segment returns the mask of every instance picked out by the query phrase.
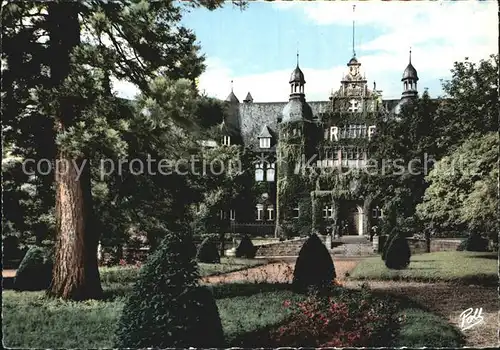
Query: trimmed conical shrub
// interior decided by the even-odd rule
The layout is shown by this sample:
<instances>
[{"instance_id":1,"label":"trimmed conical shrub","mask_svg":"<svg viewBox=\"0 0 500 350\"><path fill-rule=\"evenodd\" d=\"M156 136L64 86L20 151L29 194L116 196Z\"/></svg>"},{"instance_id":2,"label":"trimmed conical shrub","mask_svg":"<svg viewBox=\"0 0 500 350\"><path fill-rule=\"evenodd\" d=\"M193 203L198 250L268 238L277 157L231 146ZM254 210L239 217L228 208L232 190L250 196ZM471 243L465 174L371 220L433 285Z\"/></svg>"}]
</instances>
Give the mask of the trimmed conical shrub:
<instances>
[{"instance_id":1,"label":"trimmed conical shrub","mask_svg":"<svg viewBox=\"0 0 500 350\"><path fill-rule=\"evenodd\" d=\"M29 249L21 262L19 267L17 270L14 282L14 289L21 291L31 291L44 290L48 288L51 282L52 276L53 263L51 254L48 248L36 246Z\"/></svg>"},{"instance_id":2,"label":"trimmed conical shrub","mask_svg":"<svg viewBox=\"0 0 500 350\"><path fill-rule=\"evenodd\" d=\"M141 270L139 277L125 305L117 328L115 340L115 347L124 348L182 348L195 347L199 348L218 347L224 347L224 336L218 310L211 292L198 284L199 276L197 265L193 251L194 245L190 236L185 233L178 234L169 232L155 252L149 258Z\"/></svg>"},{"instance_id":3,"label":"trimmed conical shrub","mask_svg":"<svg viewBox=\"0 0 500 350\"><path fill-rule=\"evenodd\" d=\"M250 238L246 235L245 234L240 242L235 252L235 256L238 257L250 258L254 258L256 253L256 248L253 244Z\"/></svg>"},{"instance_id":4,"label":"trimmed conical shrub","mask_svg":"<svg viewBox=\"0 0 500 350\"><path fill-rule=\"evenodd\" d=\"M220 257L218 249L214 241L210 237L206 237L202 242L198 250L196 258L199 262L208 263L220 263Z\"/></svg>"},{"instance_id":5,"label":"trimmed conical shrub","mask_svg":"<svg viewBox=\"0 0 500 350\"><path fill-rule=\"evenodd\" d=\"M336 276L334 264L331 256L327 249L320 239L316 234L312 234L305 242L302 247L297 258L294 271L293 282L292 282L294 290L300 292L304 292L310 289L321 289L331 285Z\"/></svg>"},{"instance_id":6,"label":"trimmed conical shrub","mask_svg":"<svg viewBox=\"0 0 500 350\"><path fill-rule=\"evenodd\" d=\"M406 237L396 236L391 242L387 249L385 261L386 266L390 269L403 269L407 267L410 263L411 251Z\"/></svg>"},{"instance_id":7,"label":"trimmed conical shrub","mask_svg":"<svg viewBox=\"0 0 500 350\"><path fill-rule=\"evenodd\" d=\"M397 238L397 234L393 233L392 235L388 236L386 240L382 249L382 253L381 256L383 261L387 260L386 259L387 253L389 247L392 243L393 240Z\"/></svg>"}]
</instances>

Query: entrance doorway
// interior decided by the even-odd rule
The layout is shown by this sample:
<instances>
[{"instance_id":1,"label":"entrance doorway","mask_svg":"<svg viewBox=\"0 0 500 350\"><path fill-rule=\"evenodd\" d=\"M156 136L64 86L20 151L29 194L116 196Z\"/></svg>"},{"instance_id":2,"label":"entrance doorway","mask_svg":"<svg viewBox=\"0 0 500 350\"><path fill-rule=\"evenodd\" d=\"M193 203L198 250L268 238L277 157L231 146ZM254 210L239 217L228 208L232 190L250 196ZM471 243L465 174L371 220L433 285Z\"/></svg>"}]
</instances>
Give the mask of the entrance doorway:
<instances>
[{"instance_id":1,"label":"entrance doorway","mask_svg":"<svg viewBox=\"0 0 500 350\"><path fill-rule=\"evenodd\" d=\"M363 235L364 227L363 228L364 220L364 214L363 210L362 203L358 203L354 201L341 201L339 204L339 221L341 229L342 235Z\"/></svg>"}]
</instances>

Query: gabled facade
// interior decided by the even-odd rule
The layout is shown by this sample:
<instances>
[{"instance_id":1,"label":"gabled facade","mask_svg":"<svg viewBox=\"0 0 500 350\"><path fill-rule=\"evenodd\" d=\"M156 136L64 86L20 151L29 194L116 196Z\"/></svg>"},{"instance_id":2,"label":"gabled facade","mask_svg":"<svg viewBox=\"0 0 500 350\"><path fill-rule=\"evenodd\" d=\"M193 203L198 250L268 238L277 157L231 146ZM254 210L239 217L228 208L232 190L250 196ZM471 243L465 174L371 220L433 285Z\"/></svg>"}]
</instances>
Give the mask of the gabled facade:
<instances>
[{"instance_id":1,"label":"gabled facade","mask_svg":"<svg viewBox=\"0 0 500 350\"><path fill-rule=\"evenodd\" d=\"M232 90L225 102L230 112L223 124L225 143L235 140L254 152L257 159L255 163L255 187L262 190L256 194L255 220L251 222L239 222L237 208L228 208L232 218L232 232L244 233L249 226L259 227L259 223L267 229L260 231L253 229L252 233L271 234L289 236L304 235L316 230L323 234L327 232L340 233L347 235L367 235L383 214L380 209L381 205L364 187L365 173L360 170L366 167L373 136L376 132L378 121L399 112L402 104L418 97L417 83L418 79L417 70L412 66L410 53L410 61L402 76L403 91L401 100L383 100L381 91L376 89L376 84L370 89L358 59L354 55L347 64L347 69L338 87L326 101L306 101L306 78L298 62L289 79L290 93L288 102L259 103L254 100L249 92L241 104Z\"/></svg>"}]
</instances>

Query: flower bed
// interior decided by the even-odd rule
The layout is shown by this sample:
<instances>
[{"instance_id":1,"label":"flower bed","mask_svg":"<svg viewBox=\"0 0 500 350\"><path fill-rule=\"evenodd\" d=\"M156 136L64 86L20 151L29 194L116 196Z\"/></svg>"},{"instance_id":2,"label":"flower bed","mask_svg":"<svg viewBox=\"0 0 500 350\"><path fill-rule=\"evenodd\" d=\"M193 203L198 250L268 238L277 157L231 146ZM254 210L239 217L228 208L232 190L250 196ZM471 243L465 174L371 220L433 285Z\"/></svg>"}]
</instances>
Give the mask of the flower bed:
<instances>
[{"instance_id":1,"label":"flower bed","mask_svg":"<svg viewBox=\"0 0 500 350\"><path fill-rule=\"evenodd\" d=\"M397 305L392 301L372 295L365 290L357 293L336 287L326 295L312 294L301 300L285 300L283 306L291 315L278 326L269 327L236 340L230 345L235 346L298 347L368 347L385 346L390 343L397 331L400 320L397 315Z\"/></svg>"}]
</instances>

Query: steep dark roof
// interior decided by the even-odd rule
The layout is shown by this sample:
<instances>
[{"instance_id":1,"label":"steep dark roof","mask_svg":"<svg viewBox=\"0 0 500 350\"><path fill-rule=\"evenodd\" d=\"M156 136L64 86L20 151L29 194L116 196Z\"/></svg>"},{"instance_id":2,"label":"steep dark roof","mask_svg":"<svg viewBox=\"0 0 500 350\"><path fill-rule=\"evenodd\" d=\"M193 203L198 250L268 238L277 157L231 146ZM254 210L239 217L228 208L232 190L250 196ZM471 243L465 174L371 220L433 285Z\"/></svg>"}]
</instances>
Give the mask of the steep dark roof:
<instances>
[{"instance_id":1,"label":"steep dark roof","mask_svg":"<svg viewBox=\"0 0 500 350\"><path fill-rule=\"evenodd\" d=\"M232 90L231 92L228 96L225 101L232 103L239 103L239 101L237 97L236 96Z\"/></svg>"},{"instance_id":2,"label":"steep dark roof","mask_svg":"<svg viewBox=\"0 0 500 350\"><path fill-rule=\"evenodd\" d=\"M303 73L299 67L298 64L290 76L290 80L289 83L298 82L301 84L305 84L305 78Z\"/></svg>"},{"instance_id":3,"label":"steep dark roof","mask_svg":"<svg viewBox=\"0 0 500 350\"><path fill-rule=\"evenodd\" d=\"M272 136L268 127L266 126L268 125L264 125L259 135L258 134L258 138L271 138Z\"/></svg>"},{"instance_id":4,"label":"steep dark roof","mask_svg":"<svg viewBox=\"0 0 500 350\"><path fill-rule=\"evenodd\" d=\"M253 102L253 98L250 93L251 92L248 92L244 100L242 101L247 102Z\"/></svg>"},{"instance_id":5,"label":"steep dark roof","mask_svg":"<svg viewBox=\"0 0 500 350\"><path fill-rule=\"evenodd\" d=\"M313 120L313 113L311 108L305 100L300 98L291 98L288 102L283 109L282 114L282 122L284 123L288 122L292 122L304 120Z\"/></svg>"},{"instance_id":6,"label":"steep dark roof","mask_svg":"<svg viewBox=\"0 0 500 350\"><path fill-rule=\"evenodd\" d=\"M262 130L262 126L266 125L270 133L276 138L278 134L278 121L287 102L273 102L269 103L263 103L239 104L239 110L241 133L245 145L252 147L258 147L259 142L258 137ZM313 101L308 103L312 110L313 118L318 115L327 111L331 105L331 101Z\"/></svg>"}]
</instances>

